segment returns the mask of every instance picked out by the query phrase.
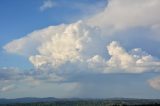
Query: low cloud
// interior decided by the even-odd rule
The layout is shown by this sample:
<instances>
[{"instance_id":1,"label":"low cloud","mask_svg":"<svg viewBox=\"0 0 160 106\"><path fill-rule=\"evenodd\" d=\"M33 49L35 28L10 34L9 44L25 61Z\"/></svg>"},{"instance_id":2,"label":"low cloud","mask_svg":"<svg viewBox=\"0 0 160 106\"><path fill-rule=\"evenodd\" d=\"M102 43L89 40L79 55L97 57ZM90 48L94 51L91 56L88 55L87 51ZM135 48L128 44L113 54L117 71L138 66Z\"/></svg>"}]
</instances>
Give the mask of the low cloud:
<instances>
[{"instance_id":1,"label":"low cloud","mask_svg":"<svg viewBox=\"0 0 160 106\"><path fill-rule=\"evenodd\" d=\"M149 85L153 88L157 90L160 90L160 76L153 78L149 80L148 81Z\"/></svg>"},{"instance_id":2,"label":"low cloud","mask_svg":"<svg viewBox=\"0 0 160 106\"><path fill-rule=\"evenodd\" d=\"M0 88L0 92L7 92L12 90L15 89L15 85L8 85L6 86L2 86L4 87Z\"/></svg>"},{"instance_id":3,"label":"low cloud","mask_svg":"<svg viewBox=\"0 0 160 106\"><path fill-rule=\"evenodd\" d=\"M27 71L21 70L14 68L0 68L0 92L6 92L12 90L16 89L14 88L18 88L20 87L21 89L21 85L25 84L25 86L29 87L33 87L41 85L43 83L55 83L60 82L64 80L65 79L60 76L59 76L54 73L45 71L44 73L44 71L28 70Z\"/></svg>"}]
</instances>

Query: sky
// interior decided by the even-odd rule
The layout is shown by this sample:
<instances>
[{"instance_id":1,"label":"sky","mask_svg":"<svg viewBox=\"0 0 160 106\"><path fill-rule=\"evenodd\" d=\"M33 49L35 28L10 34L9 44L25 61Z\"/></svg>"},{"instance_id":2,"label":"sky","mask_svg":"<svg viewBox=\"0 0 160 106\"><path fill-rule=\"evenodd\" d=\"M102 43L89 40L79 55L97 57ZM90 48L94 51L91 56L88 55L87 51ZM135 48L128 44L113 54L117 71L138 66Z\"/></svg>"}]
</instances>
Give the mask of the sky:
<instances>
[{"instance_id":1,"label":"sky","mask_svg":"<svg viewBox=\"0 0 160 106\"><path fill-rule=\"evenodd\" d=\"M159 17L160 11L160 0L22 0L0 0L0 71L0 98L40 97L46 97L69 98L77 97L82 98L112 98L116 97L131 98L145 98L160 99L160 51L159 47L160 43L160 21Z\"/></svg>"}]
</instances>

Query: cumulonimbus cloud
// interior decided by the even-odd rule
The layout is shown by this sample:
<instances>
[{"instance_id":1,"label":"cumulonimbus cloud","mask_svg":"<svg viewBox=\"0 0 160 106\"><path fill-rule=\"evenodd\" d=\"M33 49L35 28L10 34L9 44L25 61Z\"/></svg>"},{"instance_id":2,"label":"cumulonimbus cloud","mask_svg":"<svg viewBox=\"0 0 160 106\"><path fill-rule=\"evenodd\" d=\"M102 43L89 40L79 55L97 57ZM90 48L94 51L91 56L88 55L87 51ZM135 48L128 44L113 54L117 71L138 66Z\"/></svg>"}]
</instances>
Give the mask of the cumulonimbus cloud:
<instances>
[{"instance_id":1,"label":"cumulonimbus cloud","mask_svg":"<svg viewBox=\"0 0 160 106\"><path fill-rule=\"evenodd\" d=\"M45 66L55 68L60 66L68 62L73 63L78 61L84 63L89 60L91 61L102 58L102 60L104 59L102 55L104 55L108 39L103 32L103 36L101 33L105 29L108 31L113 29L124 29L132 27L153 27L159 23L158 13L158 9L160 4L159 0L140 0L142 1L134 0L136 1L128 0L122 0L121 2L118 0L110 0L107 6L104 11L97 14L84 22L80 21L67 25L50 26L41 30L37 30L33 32L22 38L13 41L4 46L4 48L7 52L19 54L28 56L31 63L37 68ZM107 62L107 70L126 70L123 72L133 72L129 69L132 67L136 72L144 72L147 70L156 70L156 72L159 67L159 63L157 58L156 60L153 56L144 54L134 55L136 54L127 53L123 48L118 46L117 42L112 42L108 47L108 53L111 58ZM142 52L141 49L133 49L132 52L138 53ZM114 53L119 53L119 57L117 54Z\"/></svg>"},{"instance_id":2,"label":"cumulonimbus cloud","mask_svg":"<svg viewBox=\"0 0 160 106\"><path fill-rule=\"evenodd\" d=\"M160 67L160 61L156 58L150 55L143 51L139 48L136 48L128 52L122 47L121 46L118 42L114 41L107 45L107 51L106 49L106 45L104 41L101 39L106 39L106 36L102 36L100 32L101 31L100 29L96 27L92 27L86 24L81 21L68 25L63 25L55 27L51 27L37 31L36 34L32 33L25 37L14 41L8 44L4 47L7 51L16 52L20 53L18 54L23 54L24 50L26 50L30 51L29 47L33 44L37 45L32 49L34 49L36 53L35 55L29 54L28 55L30 61L36 68L41 69L45 69L55 70L60 67L66 64L67 63L74 64L78 69L77 64L82 63L80 64L86 64L81 67L86 67L101 73L110 73L114 72L131 73L139 73L151 71L159 71ZM101 53L105 51L106 55L108 54L109 58L108 60L103 57ZM12 50L12 48L13 44L20 45L21 43L21 47L16 48ZM43 37L45 37L45 38L42 42ZM55 30L58 29L59 27L59 30ZM67 67L70 65L66 66Z\"/></svg>"},{"instance_id":3,"label":"cumulonimbus cloud","mask_svg":"<svg viewBox=\"0 0 160 106\"><path fill-rule=\"evenodd\" d=\"M103 12L99 13L92 17L86 20L82 21L78 21L74 23L68 24L63 24L55 26L50 26L46 28L35 31L19 39L14 40L10 42L3 47L7 52L22 55L27 56L30 62L35 66L36 70L44 70L48 73L43 73L42 76L36 74L33 76L39 80L47 77L43 77L48 75L48 80L51 79L51 81L61 81L65 79L61 74L70 73L81 70L86 71L100 73L140 73L152 71L157 73L160 69L160 60L157 58L147 53L140 48L135 48L129 51L126 50L121 44L116 41L110 41L108 36L108 32L115 32L119 30L138 27L151 28L149 29L159 30L160 19L159 18L160 1L158 0L121 0L110 0L107 6ZM37 81L32 81L34 78L29 78L25 80L37 83ZM51 70L52 74L49 74ZM60 73L57 72L60 71Z\"/></svg>"}]
</instances>

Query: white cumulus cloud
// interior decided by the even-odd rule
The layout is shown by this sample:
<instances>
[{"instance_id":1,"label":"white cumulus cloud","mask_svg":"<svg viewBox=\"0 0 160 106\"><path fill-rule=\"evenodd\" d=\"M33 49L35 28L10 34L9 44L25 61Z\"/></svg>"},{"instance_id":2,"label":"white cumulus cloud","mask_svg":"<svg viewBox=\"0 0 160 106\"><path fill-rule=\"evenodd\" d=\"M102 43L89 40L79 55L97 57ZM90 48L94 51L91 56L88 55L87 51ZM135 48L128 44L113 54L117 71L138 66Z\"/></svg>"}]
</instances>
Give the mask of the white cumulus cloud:
<instances>
[{"instance_id":1,"label":"white cumulus cloud","mask_svg":"<svg viewBox=\"0 0 160 106\"><path fill-rule=\"evenodd\" d=\"M107 49L110 56L110 58L109 60L105 60L105 59L98 55L95 56L88 60L90 66L94 68L92 69L101 69L98 71L103 71L105 73L117 73L115 72L124 73L139 73L153 71L160 71L160 60L150 55L143 51L139 48L132 49L130 52L127 52L118 42L114 41L107 46Z\"/></svg>"}]
</instances>

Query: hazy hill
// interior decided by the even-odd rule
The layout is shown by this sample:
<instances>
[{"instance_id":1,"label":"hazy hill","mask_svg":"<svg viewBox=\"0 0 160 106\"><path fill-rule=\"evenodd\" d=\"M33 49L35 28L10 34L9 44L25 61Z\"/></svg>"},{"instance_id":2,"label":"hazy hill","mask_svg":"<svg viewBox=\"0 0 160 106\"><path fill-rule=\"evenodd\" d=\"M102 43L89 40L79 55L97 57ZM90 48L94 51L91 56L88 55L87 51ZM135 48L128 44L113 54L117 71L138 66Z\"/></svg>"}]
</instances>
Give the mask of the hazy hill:
<instances>
[{"instance_id":1,"label":"hazy hill","mask_svg":"<svg viewBox=\"0 0 160 106\"><path fill-rule=\"evenodd\" d=\"M151 106L151 103L154 106L160 105L160 99L139 99L123 98L117 98L101 99L87 99L89 98L84 99L78 98L58 99L53 97L43 98L34 98L28 97L26 98L9 99L0 99L0 106L2 106L5 104L12 104L12 106L17 106L16 102L17 103L21 103L20 106L26 106L26 103L28 103L27 106L39 106L39 104L43 105L44 106L75 106L75 105L80 106L108 106L117 105L115 106L124 105L133 105L131 106L138 105L144 105ZM8 106L8 105L4 105L6 106ZM99 105L100 104L102 105Z\"/></svg>"}]
</instances>

